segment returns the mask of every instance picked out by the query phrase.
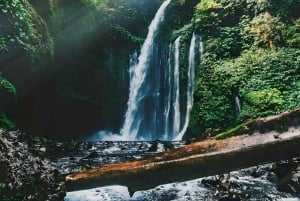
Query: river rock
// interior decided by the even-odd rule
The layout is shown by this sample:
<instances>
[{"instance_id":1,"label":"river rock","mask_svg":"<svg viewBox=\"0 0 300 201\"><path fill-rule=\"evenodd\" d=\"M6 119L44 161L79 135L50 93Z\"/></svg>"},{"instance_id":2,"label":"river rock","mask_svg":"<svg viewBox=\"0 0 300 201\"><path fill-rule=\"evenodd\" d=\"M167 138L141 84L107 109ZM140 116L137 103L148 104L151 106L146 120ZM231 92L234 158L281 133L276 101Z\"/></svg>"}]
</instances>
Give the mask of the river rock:
<instances>
[{"instance_id":1,"label":"river rock","mask_svg":"<svg viewBox=\"0 0 300 201\"><path fill-rule=\"evenodd\" d=\"M296 193L300 193L300 165L299 163L296 167L291 170L289 174L288 174L280 180L279 187L279 189L285 191L285 192Z\"/></svg>"},{"instance_id":2,"label":"river rock","mask_svg":"<svg viewBox=\"0 0 300 201\"><path fill-rule=\"evenodd\" d=\"M0 196L0 200L26 200L31 201L35 200L52 201L56 201L63 200L66 192L65 186L63 178L60 174L51 164L49 160L39 158L28 151L29 147L27 142L23 140L20 140L20 135L25 135L18 132L7 132L0 129Z\"/></svg>"}]
</instances>

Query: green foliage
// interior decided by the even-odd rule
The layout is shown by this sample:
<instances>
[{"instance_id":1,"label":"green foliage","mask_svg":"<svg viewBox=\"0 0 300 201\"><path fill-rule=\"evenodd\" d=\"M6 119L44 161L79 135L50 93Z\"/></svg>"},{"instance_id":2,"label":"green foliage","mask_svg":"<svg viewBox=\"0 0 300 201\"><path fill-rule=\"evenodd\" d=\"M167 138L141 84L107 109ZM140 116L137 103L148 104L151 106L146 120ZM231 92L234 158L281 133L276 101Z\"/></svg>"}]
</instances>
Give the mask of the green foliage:
<instances>
[{"instance_id":1,"label":"green foliage","mask_svg":"<svg viewBox=\"0 0 300 201\"><path fill-rule=\"evenodd\" d=\"M297 0L274 0L270 1L272 2L270 6L271 7L270 10L272 11L273 15L281 18L286 21L290 21L293 16L292 15L292 9L299 9L299 6L296 5L298 4Z\"/></svg>"},{"instance_id":2,"label":"green foliage","mask_svg":"<svg viewBox=\"0 0 300 201\"><path fill-rule=\"evenodd\" d=\"M207 54L198 69L199 75L195 92L195 102L191 118L190 128L193 133L203 133L205 129L210 128L224 130L230 127L236 123L244 122L250 119L276 114L286 110L295 108L300 106L299 91L300 76L299 72L300 64L300 51L296 49L281 48L275 51L260 49L256 49L245 52L235 59L220 60L213 54ZM240 98L242 105L240 114L234 109L235 105L235 95Z\"/></svg>"},{"instance_id":3,"label":"green foliage","mask_svg":"<svg viewBox=\"0 0 300 201\"><path fill-rule=\"evenodd\" d=\"M27 195L23 193L20 191L16 190L12 190L7 183L1 183L0 181L0 200L5 201L24 201L28 200Z\"/></svg>"},{"instance_id":4,"label":"green foliage","mask_svg":"<svg viewBox=\"0 0 300 201\"><path fill-rule=\"evenodd\" d=\"M105 6L107 4L108 0L81 0L83 4L87 5L88 6L98 7Z\"/></svg>"},{"instance_id":5,"label":"green foliage","mask_svg":"<svg viewBox=\"0 0 300 201\"><path fill-rule=\"evenodd\" d=\"M191 120L189 125L192 132L199 135L204 132L208 128L214 128L216 129L229 127L234 121L234 109L231 103L231 100L224 96L219 96L211 91L205 91L197 90L198 94L197 95L197 99L201 100L194 103L193 109L191 115ZM196 136L199 137L201 136Z\"/></svg>"},{"instance_id":6,"label":"green foliage","mask_svg":"<svg viewBox=\"0 0 300 201\"><path fill-rule=\"evenodd\" d=\"M170 40L172 41L176 40L177 37L187 35L191 35L191 34L193 30L193 24L191 23L189 24L188 24L178 30L174 30L172 33Z\"/></svg>"},{"instance_id":7,"label":"green foliage","mask_svg":"<svg viewBox=\"0 0 300 201\"><path fill-rule=\"evenodd\" d=\"M221 21L221 17L219 12L218 12L220 9L220 4L219 4L214 0L203 0L205 1L201 1L196 7L195 15L195 19L194 22L198 29L205 33L214 33L218 27L218 26Z\"/></svg>"},{"instance_id":8,"label":"green foliage","mask_svg":"<svg viewBox=\"0 0 300 201\"><path fill-rule=\"evenodd\" d=\"M115 24L111 26L113 32L112 32L115 36L116 37L131 41L132 42L137 43L141 43L145 40L143 38L136 36L131 33L123 27L119 25Z\"/></svg>"},{"instance_id":9,"label":"green foliage","mask_svg":"<svg viewBox=\"0 0 300 201\"><path fill-rule=\"evenodd\" d=\"M248 131L248 126L251 126L255 121L253 120L251 120L247 122L242 124L238 125L235 127L226 131L215 136L215 139L219 140L228 138L234 136L240 135L242 134L246 134Z\"/></svg>"},{"instance_id":10,"label":"green foliage","mask_svg":"<svg viewBox=\"0 0 300 201\"><path fill-rule=\"evenodd\" d=\"M17 93L15 88L14 85L7 80L1 76L0 77L0 127L5 129L8 130L12 130L16 128L16 125L8 118L7 117L4 112L7 105L8 104L16 100L17 96Z\"/></svg>"},{"instance_id":11,"label":"green foliage","mask_svg":"<svg viewBox=\"0 0 300 201\"><path fill-rule=\"evenodd\" d=\"M258 107L263 110L267 109L271 107L271 108L282 105L283 103L283 101L281 93L278 89L274 88L270 89L266 89L259 91L252 91L245 95L245 101L254 106Z\"/></svg>"},{"instance_id":12,"label":"green foliage","mask_svg":"<svg viewBox=\"0 0 300 201\"><path fill-rule=\"evenodd\" d=\"M47 26L43 19L39 16L31 5L27 0L13 0L11 1L5 1L0 4L0 10L2 15L5 22L3 29L11 29L11 32L0 31L0 50L11 50L7 47L11 42L20 46L26 51L33 61L39 60L42 55L49 54L53 54L53 42L49 36Z\"/></svg>"},{"instance_id":13,"label":"green foliage","mask_svg":"<svg viewBox=\"0 0 300 201\"><path fill-rule=\"evenodd\" d=\"M241 37L239 27L223 27L225 28L220 28L218 37L209 37L205 43L205 47L206 51L211 52L213 52L217 57L218 58L226 58L235 57L239 55L240 55L241 49Z\"/></svg>"},{"instance_id":14,"label":"green foliage","mask_svg":"<svg viewBox=\"0 0 300 201\"><path fill-rule=\"evenodd\" d=\"M220 7L220 3L219 5L215 0L204 0L200 2L196 7L196 9L200 11L201 12L203 12L216 9Z\"/></svg>"},{"instance_id":15,"label":"green foliage","mask_svg":"<svg viewBox=\"0 0 300 201\"><path fill-rule=\"evenodd\" d=\"M246 7L247 5L246 9L248 9L251 13L251 11L256 15L260 13L264 12L270 8L271 6L271 1L269 0L247 0L246 3Z\"/></svg>"},{"instance_id":16,"label":"green foliage","mask_svg":"<svg viewBox=\"0 0 300 201\"><path fill-rule=\"evenodd\" d=\"M297 44L298 36L293 34L296 27L290 27L288 37L285 38L286 29L293 20L291 16L291 10L293 6L293 0L285 1L271 0L204 0L197 4L195 10L194 19L195 27L200 30L201 33L211 37L219 37L222 42L226 37L220 35L220 30L225 27L236 27L241 33L240 37L244 39L242 47L247 48L254 46L259 47L265 47L272 48L280 46L284 46L286 42L293 44ZM295 41L291 38L295 38Z\"/></svg>"},{"instance_id":17,"label":"green foliage","mask_svg":"<svg viewBox=\"0 0 300 201\"><path fill-rule=\"evenodd\" d=\"M9 95L14 97L15 98L17 97L17 93L15 88L13 84L1 76L0 77L0 90L1 94Z\"/></svg>"},{"instance_id":18,"label":"green foliage","mask_svg":"<svg viewBox=\"0 0 300 201\"><path fill-rule=\"evenodd\" d=\"M278 89L274 88L270 89L266 89L258 91L252 91L248 93L244 96L244 103L243 108L241 112L238 117L238 122L242 122L247 120L248 119L253 119L259 117L271 115L276 114L282 111L282 106L284 103L283 97L281 93Z\"/></svg>"},{"instance_id":19,"label":"green foliage","mask_svg":"<svg viewBox=\"0 0 300 201\"><path fill-rule=\"evenodd\" d=\"M251 26L251 31L256 37L256 41L255 41L257 46L261 46L265 45L267 47L273 48L282 45L284 42L283 36L284 26L283 24L278 17L274 17L268 12L259 15L253 18L254 19L250 22Z\"/></svg>"},{"instance_id":20,"label":"green foliage","mask_svg":"<svg viewBox=\"0 0 300 201\"><path fill-rule=\"evenodd\" d=\"M289 110L300 107L300 79L299 79L293 83L293 88L292 88L289 90L283 92L283 95L285 104L283 106L284 110Z\"/></svg>"},{"instance_id":21,"label":"green foliage","mask_svg":"<svg viewBox=\"0 0 300 201\"><path fill-rule=\"evenodd\" d=\"M0 35L0 52L3 51L8 51L7 42L7 41L6 37L1 34Z\"/></svg>"},{"instance_id":22,"label":"green foliage","mask_svg":"<svg viewBox=\"0 0 300 201\"><path fill-rule=\"evenodd\" d=\"M300 48L300 19L297 19L294 24L291 25L287 27L286 36L288 45L291 47L298 48Z\"/></svg>"},{"instance_id":23,"label":"green foliage","mask_svg":"<svg viewBox=\"0 0 300 201\"><path fill-rule=\"evenodd\" d=\"M16 129L16 126L14 122L13 122L9 119L7 117L5 114L6 113L0 113L0 127L8 131L10 131Z\"/></svg>"}]
</instances>

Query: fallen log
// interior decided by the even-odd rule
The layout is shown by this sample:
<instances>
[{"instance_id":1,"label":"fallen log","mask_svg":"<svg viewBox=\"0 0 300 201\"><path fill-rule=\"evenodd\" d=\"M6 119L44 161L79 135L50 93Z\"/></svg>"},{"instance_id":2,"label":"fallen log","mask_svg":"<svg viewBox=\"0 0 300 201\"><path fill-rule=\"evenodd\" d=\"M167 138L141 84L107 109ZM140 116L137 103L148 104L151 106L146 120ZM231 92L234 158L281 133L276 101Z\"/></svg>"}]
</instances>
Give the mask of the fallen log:
<instances>
[{"instance_id":1,"label":"fallen log","mask_svg":"<svg viewBox=\"0 0 300 201\"><path fill-rule=\"evenodd\" d=\"M190 180L206 176L219 174L268 162L276 161L300 156L300 127L292 127L279 134L273 130L263 134L259 133L255 133L251 135L244 135L222 140L209 139L201 142L197 142L187 146L154 155L137 161L105 166L95 169L71 174L66 177L67 191L79 190L102 186L113 185L123 185L128 187L130 195L137 191L153 188L161 184ZM300 116L296 116L298 122Z\"/></svg>"}]
</instances>

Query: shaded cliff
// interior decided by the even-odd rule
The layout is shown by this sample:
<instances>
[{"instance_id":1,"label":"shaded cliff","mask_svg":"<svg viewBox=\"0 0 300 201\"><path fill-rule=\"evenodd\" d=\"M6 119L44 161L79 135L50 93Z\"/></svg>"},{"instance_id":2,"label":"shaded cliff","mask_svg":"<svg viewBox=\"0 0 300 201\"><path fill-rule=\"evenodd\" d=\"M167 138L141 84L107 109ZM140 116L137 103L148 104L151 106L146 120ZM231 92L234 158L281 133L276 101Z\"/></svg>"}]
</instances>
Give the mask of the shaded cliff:
<instances>
[{"instance_id":1,"label":"shaded cliff","mask_svg":"<svg viewBox=\"0 0 300 201\"><path fill-rule=\"evenodd\" d=\"M19 128L32 133L49 137L80 136L89 134L100 129L108 129L117 132L120 127L123 117L128 94L128 78L129 54L138 49L146 34L147 28L161 1L125 1L121 0L115 1L90 1L78 0L74 1L60 0L55 1L49 0L38 1L32 0L21 0L14 3L7 2L1 6L1 19L4 25L1 31L1 70L4 77L14 85L18 94L18 101L11 101L5 107L6 112Z\"/></svg>"},{"instance_id":2,"label":"shaded cliff","mask_svg":"<svg viewBox=\"0 0 300 201\"><path fill-rule=\"evenodd\" d=\"M107 130L118 132L122 123L128 96L128 80L129 54L139 49L147 33L147 28L162 0L72 0L17 0L12 2L1 0L0 11L1 26L0 31L0 69L3 77L12 87L3 86L3 100L1 106L2 126L13 127L12 121L20 128L33 134L58 138L64 138L88 135L99 130ZM202 64L198 64L194 105L188 132L189 136L199 137L221 130L225 130L250 119L279 113L299 106L299 15L297 11L300 6L297 0L285 1L265 0L256 5L254 1L230 1L226 2L218 0L174 0L168 9L164 24L161 28L159 40L169 43L181 35L180 66L180 85L186 87L187 62L189 43L193 32L200 34L203 40L205 53ZM15 88L15 95L10 94L10 89ZM185 88L181 87L183 95Z\"/></svg>"}]
</instances>

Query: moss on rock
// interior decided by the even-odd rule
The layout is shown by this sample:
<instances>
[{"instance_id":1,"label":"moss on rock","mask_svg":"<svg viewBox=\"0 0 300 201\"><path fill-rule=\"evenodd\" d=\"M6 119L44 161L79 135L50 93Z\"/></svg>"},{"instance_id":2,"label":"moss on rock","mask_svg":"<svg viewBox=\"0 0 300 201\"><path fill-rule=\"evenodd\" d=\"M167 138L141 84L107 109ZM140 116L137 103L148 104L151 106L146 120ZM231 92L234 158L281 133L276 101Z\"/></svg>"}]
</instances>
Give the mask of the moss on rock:
<instances>
[{"instance_id":1,"label":"moss on rock","mask_svg":"<svg viewBox=\"0 0 300 201\"><path fill-rule=\"evenodd\" d=\"M223 139L234 136L245 134L252 134L256 132L263 134L272 131L279 133L279 134L288 130L291 128L299 128L300 126L300 108L297 108L297 109L279 114L279 115L256 119L255 120L251 120L245 123L239 125L229 130L219 134L215 136L215 139L219 139L217 140Z\"/></svg>"}]
</instances>

